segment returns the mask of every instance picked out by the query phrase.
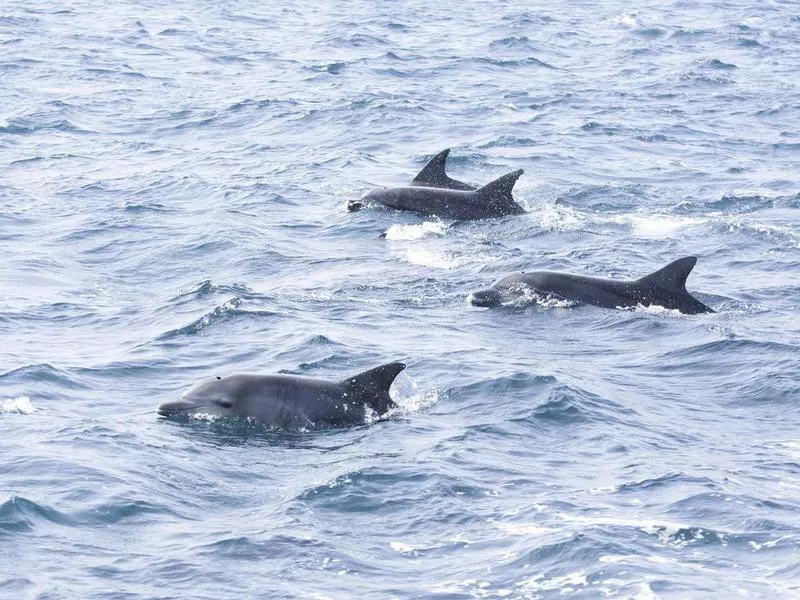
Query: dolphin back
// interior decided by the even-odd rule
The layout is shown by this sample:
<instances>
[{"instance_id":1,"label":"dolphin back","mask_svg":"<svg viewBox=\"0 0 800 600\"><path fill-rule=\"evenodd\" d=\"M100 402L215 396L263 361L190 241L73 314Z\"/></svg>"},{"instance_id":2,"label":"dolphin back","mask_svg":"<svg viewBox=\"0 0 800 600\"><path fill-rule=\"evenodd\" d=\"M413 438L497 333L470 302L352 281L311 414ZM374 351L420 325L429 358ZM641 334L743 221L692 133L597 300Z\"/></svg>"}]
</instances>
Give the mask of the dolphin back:
<instances>
[{"instance_id":1,"label":"dolphin back","mask_svg":"<svg viewBox=\"0 0 800 600\"><path fill-rule=\"evenodd\" d=\"M411 182L411 186L422 186L465 191L471 191L475 189L473 186L451 178L446 174L446 159L451 149L448 148L433 156L425 166L414 178Z\"/></svg>"},{"instance_id":2,"label":"dolphin back","mask_svg":"<svg viewBox=\"0 0 800 600\"><path fill-rule=\"evenodd\" d=\"M389 394L389 390L396 377L406 368L405 364L398 362L393 362L369 370L348 378L343 383L349 398L355 401L362 401L380 415L397 405L392 400Z\"/></svg>"}]
</instances>

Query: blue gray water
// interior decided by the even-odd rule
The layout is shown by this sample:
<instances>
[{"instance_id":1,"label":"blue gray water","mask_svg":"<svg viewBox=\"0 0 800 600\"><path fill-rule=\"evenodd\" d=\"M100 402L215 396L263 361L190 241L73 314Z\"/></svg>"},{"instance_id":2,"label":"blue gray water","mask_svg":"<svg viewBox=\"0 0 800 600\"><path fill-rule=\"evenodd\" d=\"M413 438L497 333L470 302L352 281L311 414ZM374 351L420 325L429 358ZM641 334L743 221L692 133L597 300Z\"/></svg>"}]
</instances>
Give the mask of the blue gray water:
<instances>
[{"instance_id":1,"label":"blue gray water","mask_svg":"<svg viewBox=\"0 0 800 600\"><path fill-rule=\"evenodd\" d=\"M14 599L327 598L800 597L800 229L800 52L800 18L795 1L669 1L636 8L618 0L602 3L477 1L308 3L288 1L64 3L4 0L0 13L0 597ZM402 407L385 420L345 431L294 433L159 419L153 409L209 374L280 371L338 378L394 359L409 364L392 391ZM514 269L550 268L604 276L638 277L686 254L699 256L688 288L719 313L689 317L658 309L619 311L535 302L488 311L467 305L467 293ZM515 196L530 212L522 217L456 224L381 209L348 214L345 203L378 184L405 184L434 152L451 146L450 175L475 184L524 167Z\"/></svg>"}]
</instances>

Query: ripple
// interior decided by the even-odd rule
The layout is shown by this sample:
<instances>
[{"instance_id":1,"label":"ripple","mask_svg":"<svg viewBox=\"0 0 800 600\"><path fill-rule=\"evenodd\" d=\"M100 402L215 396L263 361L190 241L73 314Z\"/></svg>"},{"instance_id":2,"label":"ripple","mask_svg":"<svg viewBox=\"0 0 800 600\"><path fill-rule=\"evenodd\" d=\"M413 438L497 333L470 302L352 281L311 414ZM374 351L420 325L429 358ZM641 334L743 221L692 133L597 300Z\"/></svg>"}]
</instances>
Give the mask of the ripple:
<instances>
[{"instance_id":1,"label":"ripple","mask_svg":"<svg viewBox=\"0 0 800 600\"><path fill-rule=\"evenodd\" d=\"M443 496L474 497L480 498L486 496L482 488L457 478L439 475L427 475L416 470L404 469L387 471L377 468L369 468L355 472L350 472L324 484L311 487L302 493L297 499L314 506L316 510L328 510L347 514L351 513L378 514L410 507L420 500L420 491L424 489L424 496L439 497Z\"/></svg>"},{"instance_id":2,"label":"ripple","mask_svg":"<svg viewBox=\"0 0 800 600\"><path fill-rule=\"evenodd\" d=\"M716 59L707 59L701 63L704 68L715 69L728 70L737 68L735 64L726 63L720 60L715 58Z\"/></svg>"},{"instance_id":3,"label":"ripple","mask_svg":"<svg viewBox=\"0 0 800 600\"><path fill-rule=\"evenodd\" d=\"M246 309L240 308L244 302L241 298L235 297L228 300L189 324L179 328L170 330L158 336L154 341L164 341L183 336L191 336L201 334L222 322L237 318L272 317L279 316L276 312L265 310Z\"/></svg>"},{"instance_id":4,"label":"ripple","mask_svg":"<svg viewBox=\"0 0 800 600\"><path fill-rule=\"evenodd\" d=\"M219 284L215 283L211 280L205 280L185 290L182 290L178 295L173 297L170 301L171 303L182 304L186 302L204 298L218 294L235 294L235 299L250 299L255 297L253 291L245 285L236 283L230 284Z\"/></svg>"},{"instance_id":5,"label":"ripple","mask_svg":"<svg viewBox=\"0 0 800 600\"><path fill-rule=\"evenodd\" d=\"M209 555L229 559L249 561L259 561L273 559L284 559L290 556L310 551L325 552L326 546L310 538L302 538L286 535L274 535L262 540L246 537L239 537L223 539L210 544L203 545L198 550L199 555Z\"/></svg>"},{"instance_id":6,"label":"ripple","mask_svg":"<svg viewBox=\"0 0 800 600\"><path fill-rule=\"evenodd\" d=\"M718 200L706 203L706 206L711 209L723 212L737 214L756 212L771 208L775 205L774 199L759 195L746 195L726 194Z\"/></svg>"},{"instance_id":7,"label":"ripple","mask_svg":"<svg viewBox=\"0 0 800 600\"><path fill-rule=\"evenodd\" d=\"M10 371L0 374L0 381L7 383L23 383L27 384L42 383L54 383L72 389L84 389L88 386L81 379L68 372L46 363L38 364L26 365Z\"/></svg>"},{"instance_id":8,"label":"ripple","mask_svg":"<svg viewBox=\"0 0 800 600\"><path fill-rule=\"evenodd\" d=\"M636 411L606 398L601 397L575 387L562 384L557 384L551 391L547 400L535 408L531 415L534 420L560 425L566 425L583 422L595 422L626 423L622 416L636 415Z\"/></svg>"},{"instance_id":9,"label":"ripple","mask_svg":"<svg viewBox=\"0 0 800 600\"><path fill-rule=\"evenodd\" d=\"M23 532L31 531L43 523L71 526L73 522L65 515L54 509L19 496L12 496L3 501L0 505L0 536Z\"/></svg>"},{"instance_id":10,"label":"ripple","mask_svg":"<svg viewBox=\"0 0 800 600\"><path fill-rule=\"evenodd\" d=\"M712 481L706 478L691 477L681 473L669 473L656 478L646 479L635 482L623 484L617 487L617 491L622 492L647 491L657 491L661 488L684 483L700 484L709 487L715 487Z\"/></svg>"},{"instance_id":11,"label":"ripple","mask_svg":"<svg viewBox=\"0 0 800 600\"><path fill-rule=\"evenodd\" d=\"M541 60L534 57L528 57L520 59L504 59L496 58L478 57L480 58L469 59L472 61L496 67L501 67L505 68L512 67L512 68L519 67L519 68L533 66L549 69L554 69L557 68Z\"/></svg>"},{"instance_id":12,"label":"ripple","mask_svg":"<svg viewBox=\"0 0 800 600\"><path fill-rule=\"evenodd\" d=\"M84 527L104 527L130 521L142 523L154 522L167 516L176 517L180 515L163 505L141 500L112 499L108 502L79 512L76 516Z\"/></svg>"}]
</instances>

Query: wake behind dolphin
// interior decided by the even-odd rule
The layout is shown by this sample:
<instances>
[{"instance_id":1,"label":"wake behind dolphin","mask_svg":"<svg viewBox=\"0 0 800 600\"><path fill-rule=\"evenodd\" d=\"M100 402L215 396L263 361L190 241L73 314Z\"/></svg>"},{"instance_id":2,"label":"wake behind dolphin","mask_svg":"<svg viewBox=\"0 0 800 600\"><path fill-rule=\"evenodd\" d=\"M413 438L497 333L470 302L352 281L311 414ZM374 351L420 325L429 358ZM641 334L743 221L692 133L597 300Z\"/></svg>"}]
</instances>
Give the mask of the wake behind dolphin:
<instances>
[{"instance_id":1,"label":"wake behind dolphin","mask_svg":"<svg viewBox=\"0 0 800 600\"><path fill-rule=\"evenodd\" d=\"M395 362L380 366L338 382L302 376L280 374L272 375L241 374L215 378L199 383L184 393L181 400L160 405L157 412L164 417L187 416L202 414L224 417L253 418L268 426L289 429L321 429L352 426L363 423L371 410L380 417L396 405L388 393L395 378L405 367L404 363Z\"/></svg>"},{"instance_id":2,"label":"wake behind dolphin","mask_svg":"<svg viewBox=\"0 0 800 600\"><path fill-rule=\"evenodd\" d=\"M687 279L696 262L696 257L684 257L646 276L635 280L615 280L556 272L544 271L525 272L509 275L494 282L489 288L471 293L470 301L473 305L481 307L496 307L528 291L608 308L628 308L638 306L660 306L687 314L716 312L689 294L685 287Z\"/></svg>"}]
</instances>

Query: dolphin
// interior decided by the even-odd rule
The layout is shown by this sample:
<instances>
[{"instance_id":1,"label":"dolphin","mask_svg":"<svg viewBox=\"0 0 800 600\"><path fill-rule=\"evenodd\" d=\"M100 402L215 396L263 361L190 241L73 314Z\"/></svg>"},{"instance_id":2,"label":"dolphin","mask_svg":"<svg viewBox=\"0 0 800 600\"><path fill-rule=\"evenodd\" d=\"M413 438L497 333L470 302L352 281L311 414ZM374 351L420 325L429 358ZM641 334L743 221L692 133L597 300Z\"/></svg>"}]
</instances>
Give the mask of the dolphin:
<instances>
[{"instance_id":1,"label":"dolphin","mask_svg":"<svg viewBox=\"0 0 800 600\"><path fill-rule=\"evenodd\" d=\"M450 178L446 173L446 160L450 152L449 147L433 156L423 168L412 180L410 186L416 186L431 187L467 191L473 191L477 188L466 183Z\"/></svg>"},{"instance_id":2,"label":"dolphin","mask_svg":"<svg viewBox=\"0 0 800 600\"><path fill-rule=\"evenodd\" d=\"M360 210L366 204L381 204L390 208L420 212L428 215L460 220L469 220L521 214L527 212L513 200L512 191L515 183L524 170L518 170L502 176L480 188L471 191L416 185L393 188L380 188L370 191L358 201L351 201L347 207L352 211Z\"/></svg>"},{"instance_id":3,"label":"dolphin","mask_svg":"<svg viewBox=\"0 0 800 600\"><path fill-rule=\"evenodd\" d=\"M664 267L642 278L633 280L615 280L557 272L543 271L524 272L506 276L493 283L489 288L471 293L470 302L477 307L495 307L524 292L526 288L540 294L545 294L568 300L581 302L608 308L623 308L654 305L680 311L685 314L711 313L715 311L690 295L686 289L686 280L696 263L697 258L692 256L678 259Z\"/></svg>"},{"instance_id":4,"label":"dolphin","mask_svg":"<svg viewBox=\"0 0 800 600\"><path fill-rule=\"evenodd\" d=\"M180 400L161 404L157 411L159 415L167 417L206 414L223 417L253 418L270 427L290 429L323 429L356 425L364 422L370 410L380 416L396 406L389 394L389 389L395 378L405 367L404 363L392 362L372 369L338 382L308 377L283 374L269 375L239 374L211 379L198 383L185 392Z\"/></svg>"}]
</instances>

